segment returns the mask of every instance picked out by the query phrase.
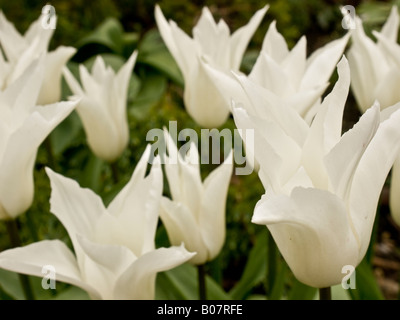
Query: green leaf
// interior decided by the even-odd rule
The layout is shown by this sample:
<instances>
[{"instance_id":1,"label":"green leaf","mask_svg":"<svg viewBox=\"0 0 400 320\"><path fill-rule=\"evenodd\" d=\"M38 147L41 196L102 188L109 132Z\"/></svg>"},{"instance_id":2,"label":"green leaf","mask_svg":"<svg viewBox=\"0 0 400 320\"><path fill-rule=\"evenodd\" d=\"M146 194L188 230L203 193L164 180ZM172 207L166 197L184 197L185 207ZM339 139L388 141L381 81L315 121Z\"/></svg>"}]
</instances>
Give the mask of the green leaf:
<instances>
[{"instance_id":1,"label":"green leaf","mask_svg":"<svg viewBox=\"0 0 400 320\"><path fill-rule=\"evenodd\" d=\"M149 114L150 109L160 101L165 92L167 88L167 84L165 76L148 72L150 73L146 73L145 77L141 80L140 89L137 95L133 100L129 107L129 113L134 117L140 120L144 120Z\"/></svg>"},{"instance_id":2,"label":"green leaf","mask_svg":"<svg viewBox=\"0 0 400 320\"><path fill-rule=\"evenodd\" d=\"M255 245L251 250L247 262L240 280L238 282L231 290L229 293L232 299L237 300L244 299L245 297L254 286L262 282L265 278L266 269L267 265L267 232L260 232L256 240Z\"/></svg>"},{"instance_id":3,"label":"green leaf","mask_svg":"<svg viewBox=\"0 0 400 320\"><path fill-rule=\"evenodd\" d=\"M70 287L64 290L59 294L57 294L53 300L90 300L90 298L86 292L80 288L74 286L70 286Z\"/></svg>"},{"instance_id":4,"label":"green leaf","mask_svg":"<svg viewBox=\"0 0 400 320\"><path fill-rule=\"evenodd\" d=\"M118 20L113 17L108 18L90 34L82 39L77 43L77 47L80 48L88 44L100 44L110 49L116 53L123 54L123 48L124 44L123 35L124 31L122 26Z\"/></svg>"},{"instance_id":5,"label":"green leaf","mask_svg":"<svg viewBox=\"0 0 400 320\"><path fill-rule=\"evenodd\" d=\"M368 263L365 257L355 270L356 284L356 289L349 289L348 291L353 300L383 300L385 299L380 289L373 272L371 267Z\"/></svg>"},{"instance_id":6,"label":"green leaf","mask_svg":"<svg viewBox=\"0 0 400 320\"><path fill-rule=\"evenodd\" d=\"M182 87L184 83L183 77L177 64L165 45L158 31L154 29L146 33L139 45L138 63L146 64L160 71L166 75L176 83Z\"/></svg>"},{"instance_id":7,"label":"green leaf","mask_svg":"<svg viewBox=\"0 0 400 320\"><path fill-rule=\"evenodd\" d=\"M313 287L311 287L302 283L295 278L294 277L294 282L288 296L288 300L311 300L315 299L318 293L318 289Z\"/></svg>"},{"instance_id":8,"label":"green leaf","mask_svg":"<svg viewBox=\"0 0 400 320\"><path fill-rule=\"evenodd\" d=\"M349 291L350 290L352 289L344 289L341 284L330 287L331 288L332 300L350 300L350 296Z\"/></svg>"},{"instance_id":9,"label":"green leaf","mask_svg":"<svg viewBox=\"0 0 400 320\"><path fill-rule=\"evenodd\" d=\"M76 141L77 136L82 132L82 124L77 113L74 110L68 117L53 130L50 136L51 143L53 150L55 156L60 156L69 146L73 145Z\"/></svg>"},{"instance_id":10,"label":"green leaf","mask_svg":"<svg viewBox=\"0 0 400 320\"><path fill-rule=\"evenodd\" d=\"M197 268L189 264L183 264L183 265L168 271L157 274L156 289L156 300L198 300L198 291ZM230 298L220 286L210 277L206 275L206 281L207 299L212 300L229 300Z\"/></svg>"},{"instance_id":11,"label":"green leaf","mask_svg":"<svg viewBox=\"0 0 400 320\"><path fill-rule=\"evenodd\" d=\"M4 270L5 269L0 269L0 286L2 290L3 291L9 296L15 299L19 300L23 300L25 299L24 295L18 276L18 274L13 272Z\"/></svg>"},{"instance_id":12,"label":"green leaf","mask_svg":"<svg viewBox=\"0 0 400 320\"><path fill-rule=\"evenodd\" d=\"M79 182L82 187L90 188L92 190L96 193L100 193L102 184L101 177L105 163L103 160L97 157L91 153L87 162L83 170L82 175L80 175L81 179L80 178Z\"/></svg>"}]
</instances>

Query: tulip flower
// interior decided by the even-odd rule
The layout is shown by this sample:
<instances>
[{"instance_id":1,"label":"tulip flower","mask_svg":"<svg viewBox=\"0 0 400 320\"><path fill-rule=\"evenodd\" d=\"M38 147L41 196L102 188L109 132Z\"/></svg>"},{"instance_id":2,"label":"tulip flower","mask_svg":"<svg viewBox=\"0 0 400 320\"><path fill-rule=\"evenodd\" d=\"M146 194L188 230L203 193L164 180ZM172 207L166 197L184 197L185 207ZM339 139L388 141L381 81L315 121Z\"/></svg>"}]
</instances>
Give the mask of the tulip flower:
<instances>
[{"instance_id":1,"label":"tulip flower","mask_svg":"<svg viewBox=\"0 0 400 320\"><path fill-rule=\"evenodd\" d=\"M355 267L361 262L369 245L379 197L387 175L396 158L400 148L400 128L398 124L400 120L400 103L380 112L378 103L368 109L353 128L342 135L342 124L343 112L350 85L350 73L347 61L344 56L338 65L339 79L331 93L325 98L310 126L291 108L277 109L283 107L270 101L261 88L257 87L244 77L239 77L239 81L247 93L252 104L266 105L266 117L252 115L242 108L234 107L234 119L239 128L253 127L255 131L255 156L260 165L259 176L267 192L256 205L251 222L267 226L284 258L298 280L313 287L322 288L341 283L343 277L342 268L348 265ZM277 119L271 120L270 114L275 115Z\"/></svg>"},{"instance_id":2,"label":"tulip flower","mask_svg":"<svg viewBox=\"0 0 400 320\"><path fill-rule=\"evenodd\" d=\"M162 172L159 158L155 159L150 173L145 176L150 150L149 146L139 162L129 182L105 209L100 197L90 190L82 188L73 180L62 176L47 168L46 171L50 179L52 189L50 203L52 212L61 221L68 232L74 248L74 253L60 240L45 240L23 247L7 250L0 254L0 267L12 271L42 277L42 266L50 265L54 268L57 280L77 286L86 291L92 299L154 299L156 274L175 267L189 260L194 254L185 250L183 246L155 249L154 239L159 215L159 206L162 193Z\"/></svg>"},{"instance_id":3,"label":"tulip flower","mask_svg":"<svg viewBox=\"0 0 400 320\"><path fill-rule=\"evenodd\" d=\"M364 32L361 19L357 18L356 22L357 26L352 35L353 44L349 52L349 61L353 77L351 87L361 112L365 112L366 109L375 99L379 101L382 110L400 100L400 91L397 89L400 82L400 47L397 42L399 25L399 16L397 7L393 6L390 14L380 32L373 32L377 39L376 44L372 39L368 38ZM395 222L400 225L400 157L394 164L391 178L390 193L390 199L389 203L391 214Z\"/></svg>"},{"instance_id":4,"label":"tulip flower","mask_svg":"<svg viewBox=\"0 0 400 320\"><path fill-rule=\"evenodd\" d=\"M205 72L200 62L201 56L205 56L213 67L226 72L233 70L238 71L247 46L253 34L267 11L268 5L257 11L248 24L240 28L231 35L229 28L222 19L217 24L208 8L204 7L200 18L193 30L193 39L178 27L174 21L167 21L158 5L155 6L155 16L158 28L165 43L178 65L183 75L185 84L184 93L184 102L188 113L199 125L209 128L219 127L227 120L230 110L224 103L220 93Z\"/></svg>"},{"instance_id":5,"label":"tulip flower","mask_svg":"<svg viewBox=\"0 0 400 320\"><path fill-rule=\"evenodd\" d=\"M32 203L34 193L33 170L38 148L51 131L72 112L78 101L63 102L42 106L36 105L44 73L44 63L43 59L34 62L24 73L20 78L0 93L0 134L1 138L0 147L0 219L6 220L13 219L27 210Z\"/></svg>"},{"instance_id":6,"label":"tulip flower","mask_svg":"<svg viewBox=\"0 0 400 320\"><path fill-rule=\"evenodd\" d=\"M223 246L225 239L225 207L228 189L233 168L232 154L217 168L202 182L200 174L199 153L193 142L185 157L181 156L171 137L166 133L165 135L169 156L165 155L165 169L172 197L172 201L166 197L162 197L160 217L167 231L170 241L174 245L184 243L187 250L198 253L189 261L193 264L201 265L214 259L219 253Z\"/></svg>"},{"instance_id":7,"label":"tulip flower","mask_svg":"<svg viewBox=\"0 0 400 320\"><path fill-rule=\"evenodd\" d=\"M0 69L3 73L0 77L0 90L4 90L8 86L18 79L25 71L33 61L43 55L45 55L45 73L43 82L38 99L37 104L43 105L58 102L61 98L61 81L62 69L66 63L75 53L76 49L72 47L60 46L55 50L48 52L48 46L54 31L53 29L46 29L41 26L40 18L33 22L23 36L15 29L14 25L7 20L2 12L0 12L0 43L6 58L6 60L0 55Z\"/></svg>"},{"instance_id":8,"label":"tulip flower","mask_svg":"<svg viewBox=\"0 0 400 320\"><path fill-rule=\"evenodd\" d=\"M310 123L320 103L321 97L329 84L329 80L347 44L350 34L346 35L339 39L330 42L317 50L307 57L306 50L306 39L304 35L290 51L285 40L276 28L276 22L272 21L263 41L262 49L249 75L248 79L268 90L279 98L285 104L296 110L298 114ZM202 66L210 79L220 91L227 106L231 107L231 100L240 101L247 107L246 98L239 85L230 72L225 72L214 67L204 58L202 62Z\"/></svg>"},{"instance_id":9,"label":"tulip flower","mask_svg":"<svg viewBox=\"0 0 400 320\"><path fill-rule=\"evenodd\" d=\"M126 148L129 141L129 131L127 115L127 96L129 83L131 75L137 56L137 51L135 51L117 73L109 66L106 67L105 63L101 56L97 57L92 68L92 74L90 74L84 65L80 65L80 76L83 89L68 69L64 68L64 76L70 88L74 95L83 98L76 109L82 121L86 134L88 143L94 154L100 158L109 162L114 162Z\"/></svg>"}]
</instances>

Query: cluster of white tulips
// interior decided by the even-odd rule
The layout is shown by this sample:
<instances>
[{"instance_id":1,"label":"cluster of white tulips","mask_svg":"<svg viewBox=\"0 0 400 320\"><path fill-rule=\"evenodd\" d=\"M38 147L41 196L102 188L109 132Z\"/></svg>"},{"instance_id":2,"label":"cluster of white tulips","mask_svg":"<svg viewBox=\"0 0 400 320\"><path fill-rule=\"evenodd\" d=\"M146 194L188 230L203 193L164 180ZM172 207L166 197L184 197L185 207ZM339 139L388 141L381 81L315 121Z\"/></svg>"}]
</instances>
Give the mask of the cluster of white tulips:
<instances>
[{"instance_id":1,"label":"cluster of white tulips","mask_svg":"<svg viewBox=\"0 0 400 320\"><path fill-rule=\"evenodd\" d=\"M159 32L181 71L184 79L184 105L189 115L202 127L219 128L232 115L237 129L254 131L254 143L246 145L246 155L257 170L265 192L254 209L252 223L266 225L290 269L299 281L316 288L324 288L340 284L343 278L342 268L347 265L357 267L365 255L369 245L380 194L392 166L390 206L393 219L400 224L400 48L397 43L399 24L398 8L394 6L381 32L375 32L377 43L365 34L360 18L356 18L356 27L310 54L306 53L306 38L302 37L290 51L275 21L270 24L255 64L248 76L239 70L247 46L268 10L268 5L255 13L248 24L232 33L222 19L217 24L208 8L204 8L190 38L174 21L167 21L160 8L155 6L155 18ZM180 154L176 143L165 129L168 154L158 155L151 162L151 147L147 147L127 184L107 207L93 191L80 187L77 182L46 168L51 187L50 210L66 228L73 245L73 252L60 240L46 240L0 252L0 267L14 272L42 277L42 266L53 265L57 273L57 280L80 287L94 299L154 299L156 274L186 263L202 265L215 259L223 248L225 237L226 200L233 170L232 153L202 182L198 148L193 143L185 155ZM38 19L23 35L0 13L0 148L0 220L11 221L31 207L34 197L33 169L38 148L54 128L75 110L81 119L90 149L98 157L110 163L118 159L129 144L127 109L128 87L138 52L134 51L117 73L98 56L90 72L80 64L80 83L65 65L75 52L75 48L63 47L47 52L53 30L43 28ZM342 133L343 115L350 87L363 114L351 130ZM155 233L160 222L165 226L172 247L155 248ZM68 101L60 102L62 75L73 94ZM331 92L323 98L336 67L338 79ZM171 198L163 196L163 178L168 182Z\"/></svg>"}]
</instances>

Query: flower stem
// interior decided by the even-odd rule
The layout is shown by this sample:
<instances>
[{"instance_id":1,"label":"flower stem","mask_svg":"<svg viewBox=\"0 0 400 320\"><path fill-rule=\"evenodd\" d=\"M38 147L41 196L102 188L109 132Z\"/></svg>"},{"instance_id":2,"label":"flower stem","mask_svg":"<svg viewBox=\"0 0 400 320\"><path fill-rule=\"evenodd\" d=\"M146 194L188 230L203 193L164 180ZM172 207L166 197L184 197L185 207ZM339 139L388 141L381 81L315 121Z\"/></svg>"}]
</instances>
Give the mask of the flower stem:
<instances>
[{"instance_id":1,"label":"flower stem","mask_svg":"<svg viewBox=\"0 0 400 320\"><path fill-rule=\"evenodd\" d=\"M203 264L204 265L199 265L197 266L198 270L198 275L199 293L199 300L207 300L206 291L206 276L205 265Z\"/></svg>"},{"instance_id":2,"label":"flower stem","mask_svg":"<svg viewBox=\"0 0 400 320\"><path fill-rule=\"evenodd\" d=\"M6 225L7 231L9 235L11 245L13 248L20 247L21 247L22 243L20 238L19 236L18 227L15 219L11 219L13 220L9 220L5 221ZM28 276L23 274L18 274L20 282L22 286L26 300L34 300L34 295L31 286L30 281Z\"/></svg>"},{"instance_id":3,"label":"flower stem","mask_svg":"<svg viewBox=\"0 0 400 320\"><path fill-rule=\"evenodd\" d=\"M325 288L320 288L319 290L320 300L332 300L331 297L331 287L327 287Z\"/></svg>"},{"instance_id":4,"label":"flower stem","mask_svg":"<svg viewBox=\"0 0 400 320\"><path fill-rule=\"evenodd\" d=\"M277 271L276 268L277 250L276 245L272 236L270 232L268 232L268 242L267 249L268 247L267 258L267 295L269 295L272 293L276 276Z\"/></svg>"},{"instance_id":5,"label":"flower stem","mask_svg":"<svg viewBox=\"0 0 400 320\"><path fill-rule=\"evenodd\" d=\"M118 167L116 162L112 162L111 164L110 162L110 166L111 168L113 181L115 184L119 182L119 174Z\"/></svg>"}]
</instances>

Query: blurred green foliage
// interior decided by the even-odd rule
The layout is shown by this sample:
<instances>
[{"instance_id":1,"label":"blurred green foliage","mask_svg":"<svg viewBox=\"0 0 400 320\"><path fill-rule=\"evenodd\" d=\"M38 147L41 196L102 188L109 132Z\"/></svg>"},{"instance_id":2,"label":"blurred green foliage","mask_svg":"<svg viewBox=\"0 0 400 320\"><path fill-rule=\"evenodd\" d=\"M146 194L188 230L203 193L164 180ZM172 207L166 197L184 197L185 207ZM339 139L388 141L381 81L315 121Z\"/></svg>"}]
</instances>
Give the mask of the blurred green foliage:
<instances>
[{"instance_id":1,"label":"blurred green foliage","mask_svg":"<svg viewBox=\"0 0 400 320\"><path fill-rule=\"evenodd\" d=\"M52 134L39 150L35 170L35 200L29 211L18 219L23 244L44 239L61 239L70 245L68 235L60 223L49 211L50 186L43 167L50 166L56 171L79 182L82 186L90 188L100 195L107 205L128 180L147 143L146 134L150 129L168 127L170 121L178 121L178 131L184 128L192 128L199 133L201 128L188 116L183 105L183 81L181 73L162 41L154 21L154 5L158 3L167 19L173 19L189 35L200 14L202 6L209 6L216 19L224 19L233 31L246 24L255 11L269 3L270 8L250 44L242 68L248 72L257 57L264 36L271 21L276 20L278 29L292 47L303 34L307 36L309 53L331 40L342 36L345 32L341 26L340 5L355 5L369 29L380 27L388 15L392 2L363 1L275 0L268 1L250 0L197 1L109 0L88 1L76 0L60 0L49 3L55 7L58 18L57 26L51 44L51 50L60 45L76 46L79 50L67 65L78 78L78 64L83 63L90 69L96 55L101 54L108 65L117 70L135 49L139 54L130 85L128 100L128 110L130 130L130 145L116 164L120 176L117 184L113 179L111 168L105 163L95 157L88 148L82 125L76 113L72 113ZM220 286L235 299L254 298L265 296L266 288L264 268L268 268L266 240L267 228L250 223L254 207L264 191L256 173L246 176L233 176L228 194L227 207L227 235L224 248L219 257L208 266L210 287ZM158 298L193 298L191 290L196 284L191 282L193 270L188 266L160 275L158 283ZM45 1L16 0L12 1L0 0L0 8L20 32L24 32L32 21L38 18ZM302 296L312 299L316 294L315 290L299 283L291 274L279 253L276 267L284 276L275 278L275 287L269 288L277 298L285 296L289 299L297 299ZM0 251L9 247L4 225L0 222ZM168 238L161 224L157 234L157 245L168 245ZM75 288L56 297L67 299L72 296L85 298L85 294ZM0 275L0 298L11 298L4 289L6 276ZM363 263L362 275L371 280L370 266ZM225 293L216 288L209 296L217 298L225 298ZM202 177L206 176L215 166L206 164L202 168ZM232 117L223 126L231 130L235 128ZM70 92L63 82L63 99L67 99ZM373 281L370 285L379 297L379 290ZM353 298L362 298L362 292L357 292ZM170 194L165 180L165 195ZM19 294L17 289L10 285L10 290ZM171 292L162 289L171 285ZM178 273L184 277L176 279Z\"/></svg>"}]
</instances>

